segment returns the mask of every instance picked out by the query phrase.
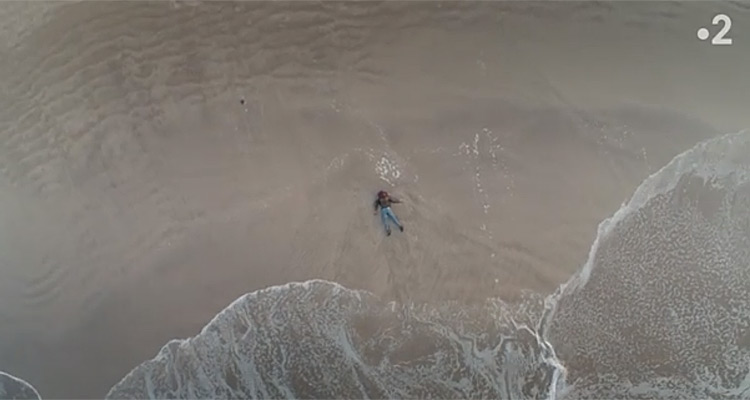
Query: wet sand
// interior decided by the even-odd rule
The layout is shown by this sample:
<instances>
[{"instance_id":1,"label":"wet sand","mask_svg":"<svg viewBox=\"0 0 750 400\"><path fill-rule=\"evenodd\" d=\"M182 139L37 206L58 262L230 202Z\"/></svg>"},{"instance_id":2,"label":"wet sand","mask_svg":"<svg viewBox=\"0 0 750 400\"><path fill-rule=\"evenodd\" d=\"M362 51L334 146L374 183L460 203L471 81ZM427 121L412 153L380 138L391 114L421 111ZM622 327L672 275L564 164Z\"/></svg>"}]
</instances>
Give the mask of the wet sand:
<instances>
[{"instance_id":1,"label":"wet sand","mask_svg":"<svg viewBox=\"0 0 750 400\"><path fill-rule=\"evenodd\" d=\"M615 211L645 177L703 138L749 126L750 81L744 75L750 57L745 8L724 3L280 3L4 3L1 7L2 62L0 180L0 368L32 383L45 398L99 397L135 365L152 356L170 338L194 335L215 313L241 294L276 284L320 278L402 301L480 300L490 296L513 298L522 288L550 292L584 262L598 223ZM371 209L372 195L383 186L406 201L395 209L407 228L386 239ZM696 39L695 31L720 10L733 17L733 46L713 47Z\"/></svg>"}]
</instances>

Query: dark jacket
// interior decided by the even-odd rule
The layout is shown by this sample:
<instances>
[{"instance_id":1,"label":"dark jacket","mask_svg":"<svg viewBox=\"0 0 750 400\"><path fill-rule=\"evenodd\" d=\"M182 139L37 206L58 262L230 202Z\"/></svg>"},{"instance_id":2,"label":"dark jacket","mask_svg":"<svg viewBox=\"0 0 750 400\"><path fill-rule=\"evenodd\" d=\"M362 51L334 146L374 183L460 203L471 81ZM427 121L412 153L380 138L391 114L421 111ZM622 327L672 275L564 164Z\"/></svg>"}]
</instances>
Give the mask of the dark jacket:
<instances>
[{"instance_id":1,"label":"dark jacket","mask_svg":"<svg viewBox=\"0 0 750 400\"><path fill-rule=\"evenodd\" d=\"M401 201L395 198L388 196L390 197L382 198L376 198L375 202L374 203L374 208L376 212L379 208L377 207L386 208L391 206L391 204L401 203Z\"/></svg>"}]
</instances>

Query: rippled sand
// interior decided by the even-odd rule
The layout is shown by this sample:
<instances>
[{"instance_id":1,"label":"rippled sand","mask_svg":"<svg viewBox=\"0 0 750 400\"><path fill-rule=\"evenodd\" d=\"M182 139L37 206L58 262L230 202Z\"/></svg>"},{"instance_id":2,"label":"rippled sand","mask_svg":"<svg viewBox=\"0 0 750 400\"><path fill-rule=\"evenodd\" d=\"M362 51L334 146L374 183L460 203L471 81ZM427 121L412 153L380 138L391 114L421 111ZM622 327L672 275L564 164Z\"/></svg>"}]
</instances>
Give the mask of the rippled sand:
<instances>
[{"instance_id":1,"label":"rippled sand","mask_svg":"<svg viewBox=\"0 0 750 400\"><path fill-rule=\"evenodd\" d=\"M398 300L452 299L474 303L491 296L514 298L523 288L550 292L583 264L600 220L610 215L647 175L704 137L750 125L747 110L750 82L744 75L750 54L746 31L748 12L742 5L679 3L294 3L90 2L86 3L3 3L0 7L0 133L0 352L1 368L32 382L45 397L100 397L133 366L150 357L170 338L192 336L217 312L241 294L276 284L319 277ZM408 229L386 240L369 207L375 189L389 187L407 202L395 210ZM734 46L717 48L697 40L694 32L720 10L734 18Z\"/></svg>"}]
</instances>

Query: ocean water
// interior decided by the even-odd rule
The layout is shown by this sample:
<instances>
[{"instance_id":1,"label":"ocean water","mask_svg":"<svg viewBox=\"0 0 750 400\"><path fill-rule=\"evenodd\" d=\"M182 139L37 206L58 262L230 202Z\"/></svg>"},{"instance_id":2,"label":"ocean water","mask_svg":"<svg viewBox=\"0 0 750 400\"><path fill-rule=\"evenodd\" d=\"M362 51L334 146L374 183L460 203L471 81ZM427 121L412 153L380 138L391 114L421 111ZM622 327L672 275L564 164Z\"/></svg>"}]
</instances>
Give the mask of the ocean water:
<instances>
[{"instance_id":1,"label":"ocean water","mask_svg":"<svg viewBox=\"0 0 750 400\"><path fill-rule=\"evenodd\" d=\"M429 305L386 303L366 292L351 290L332 282L312 281L269 288L242 296L215 317L196 337L168 342L155 358L140 365L111 389L107 398L509 398L517 399L650 398L747 398L750 394L750 168L750 134L742 131L707 141L680 155L642 183L628 203L601 224L588 261L577 274L550 296L529 293L513 304L494 299L472 308L455 304Z\"/></svg>"}]
</instances>

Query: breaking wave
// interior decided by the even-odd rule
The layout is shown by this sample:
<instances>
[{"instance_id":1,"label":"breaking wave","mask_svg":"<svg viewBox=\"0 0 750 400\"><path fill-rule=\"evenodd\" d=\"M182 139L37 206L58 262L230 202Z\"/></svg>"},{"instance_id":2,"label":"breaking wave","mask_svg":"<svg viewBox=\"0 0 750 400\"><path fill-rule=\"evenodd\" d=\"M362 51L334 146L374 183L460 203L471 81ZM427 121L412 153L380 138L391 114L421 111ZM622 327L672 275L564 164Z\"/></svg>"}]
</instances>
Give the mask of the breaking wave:
<instances>
[{"instance_id":1,"label":"breaking wave","mask_svg":"<svg viewBox=\"0 0 750 400\"><path fill-rule=\"evenodd\" d=\"M571 398L748 398L750 394L750 136L746 131L706 141L677 157L661 170L645 180L628 203L611 218L600 224L598 235L585 267L548 300L550 309L544 320L545 335L569 371Z\"/></svg>"},{"instance_id":2,"label":"breaking wave","mask_svg":"<svg viewBox=\"0 0 750 400\"><path fill-rule=\"evenodd\" d=\"M551 398L563 371L552 351L523 321L539 320L542 309L542 297L532 295L515 307L496 300L471 308L450 304L439 306L409 306L383 302L370 293L347 289L335 283L317 280L270 288L243 296L214 318L196 337L186 340L173 340L153 359L136 368L110 391L108 398L511 398Z\"/></svg>"}]
</instances>

